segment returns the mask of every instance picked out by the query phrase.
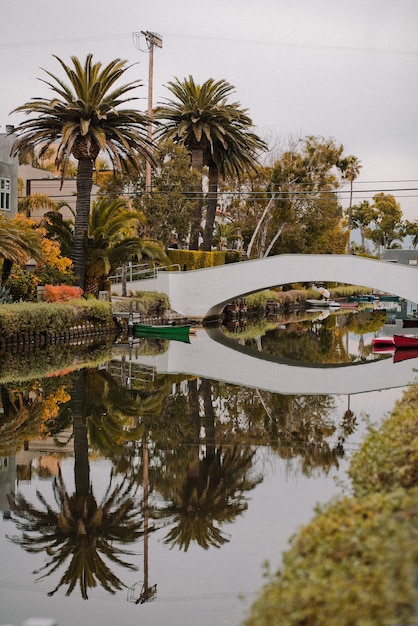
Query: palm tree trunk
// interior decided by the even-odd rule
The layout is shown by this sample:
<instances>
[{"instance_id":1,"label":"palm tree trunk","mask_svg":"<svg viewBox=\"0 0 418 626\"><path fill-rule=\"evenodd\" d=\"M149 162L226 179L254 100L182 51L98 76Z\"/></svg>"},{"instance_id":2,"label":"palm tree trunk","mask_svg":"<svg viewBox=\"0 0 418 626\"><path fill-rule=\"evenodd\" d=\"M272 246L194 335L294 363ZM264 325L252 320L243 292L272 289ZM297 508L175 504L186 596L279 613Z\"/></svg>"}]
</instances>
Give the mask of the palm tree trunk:
<instances>
[{"instance_id":1,"label":"palm tree trunk","mask_svg":"<svg viewBox=\"0 0 418 626\"><path fill-rule=\"evenodd\" d=\"M202 379L201 388L204 404L204 418L206 441L206 458L213 459L215 455L215 414L212 401L212 386L211 381L207 379Z\"/></svg>"},{"instance_id":2,"label":"palm tree trunk","mask_svg":"<svg viewBox=\"0 0 418 626\"><path fill-rule=\"evenodd\" d=\"M207 207L206 218L202 249L205 251L211 251L212 247L213 231L216 214L218 185L219 177L218 170L215 164L211 163L209 167L209 189Z\"/></svg>"},{"instance_id":3,"label":"palm tree trunk","mask_svg":"<svg viewBox=\"0 0 418 626\"><path fill-rule=\"evenodd\" d=\"M199 411L199 399L197 383L197 379L192 379L188 381L188 399L190 415L191 415L195 429L195 443L199 442L200 431L201 425Z\"/></svg>"},{"instance_id":4,"label":"palm tree trunk","mask_svg":"<svg viewBox=\"0 0 418 626\"><path fill-rule=\"evenodd\" d=\"M1 284L4 285L8 278L9 278L13 264L13 263L14 262L9 259L5 258L3 261L3 265L1 279Z\"/></svg>"},{"instance_id":5,"label":"palm tree trunk","mask_svg":"<svg viewBox=\"0 0 418 626\"><path fill-rule=\"evenodd\" d=\"M73 384L71 394L71 406L73 422L74 450L74 465L75 485L77 496L88 496L90 492L90 477L88 451L88 442L87 429L84 415L85 395L85 370L79 370L74 375Z\"/></svg>"},{"instance_id":6,"label":"palm tree trunk","mask_svg":"<svg viewBox=\"0 0 418 626\"><path fill-rule=\"evenodd\" d=\"M87 249L86 245L87 241L88 227L91 199L91 193L93 181L93 161L89 158L79 158L78 165L76 184L77 192L76 213L74 231L74 237L72 259L75 273L77 277L77 285L84 289L87 257Z\"/></svg>"}]
</instances>

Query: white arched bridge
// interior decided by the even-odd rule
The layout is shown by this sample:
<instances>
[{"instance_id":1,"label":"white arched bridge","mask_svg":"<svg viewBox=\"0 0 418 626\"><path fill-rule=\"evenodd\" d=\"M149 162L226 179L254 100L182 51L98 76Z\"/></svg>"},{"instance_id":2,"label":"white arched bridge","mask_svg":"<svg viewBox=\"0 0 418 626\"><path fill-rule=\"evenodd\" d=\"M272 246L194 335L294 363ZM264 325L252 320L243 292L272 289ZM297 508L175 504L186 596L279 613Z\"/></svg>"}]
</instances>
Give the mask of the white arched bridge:
<instances>
[{"instance_id":1,"label":"white arched bridge","mask_svg":"<svg viewBox=\"0 0 418 626\"><path fill-rule=\"evenodd\" d=\"M132 291L156 291L167 295L173 310L189 318L202 319L219 315L227 304L237 298L246 296L254 292L280 285L298 282L337 282L367 287L397 295L414 303L418 303L418 275L416 267L402 265L350 255L305 255L291 254L277 256L191 271L158 271L156 277L130 282L128 288ZM112 292L118 295L122 294L122 285L119 283L112 286Z\"/></svg>"}]
</instances>

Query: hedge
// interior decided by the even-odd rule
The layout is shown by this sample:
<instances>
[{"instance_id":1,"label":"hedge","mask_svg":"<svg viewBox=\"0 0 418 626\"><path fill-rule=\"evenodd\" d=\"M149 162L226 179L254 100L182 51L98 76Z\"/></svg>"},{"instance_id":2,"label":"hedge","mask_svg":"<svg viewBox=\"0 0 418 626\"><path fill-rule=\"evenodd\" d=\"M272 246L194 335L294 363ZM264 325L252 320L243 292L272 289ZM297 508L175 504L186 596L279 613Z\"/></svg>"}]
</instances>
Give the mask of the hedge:
<instances>
[{"instance_id":1,"label":"hedge","mask_svg":"<svg viewBox=\"0 0 418 626\"><path fill-rule=\"evenodd\" d=\"M48 303L44 302L36 303L17 303L0 305L0 337L8 338L16 334L24 334L32 332L43 333L56 333L89 322L101 324L112 324L112 318L111 305L107 302L90 299L92 300L76 300L65 303Z\"/></svg>"},{"instance_id":2,"label":"hedge","mask_svg":"<svg viewBox=\"0 0 418 626\"><path fill-rule=\"evenodd\" d=\"M168 249L167 254L173 264L178 264L181 270L192 270L223 265L229 263L240 261L241 257L240 252L236 251L201 251Z\"/></svg>"}]
</instances>

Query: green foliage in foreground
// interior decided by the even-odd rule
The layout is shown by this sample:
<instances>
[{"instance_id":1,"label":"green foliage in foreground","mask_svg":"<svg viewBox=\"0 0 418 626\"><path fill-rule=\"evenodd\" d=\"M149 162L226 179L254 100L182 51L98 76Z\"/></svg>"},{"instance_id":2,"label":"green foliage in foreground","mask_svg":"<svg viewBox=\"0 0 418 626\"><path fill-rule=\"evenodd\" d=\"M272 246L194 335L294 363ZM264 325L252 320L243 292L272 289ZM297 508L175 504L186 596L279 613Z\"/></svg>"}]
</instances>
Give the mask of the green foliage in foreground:
<instances>
[{"instance_id":1,"label":"green foliage in foreground","mask_svg":"<svg viewBox=\"0 0 418 626\"><path fill-rule=\"evenodd\" d=\"M389 419L385 420L379 428L370 426L368 435L359 451L354 455L350 464L349 475L351 479L355 495L360 497L375 492L389 492L400 487L407 489L418 486L418 385L414 385L406 391L401 401L397 402Z\"/></svg>"},{"instance_id":2,"label":"green foliage in foreground","mask_svg":"<svg viewBox=\"0 0 418 626\"><path fill-rule=\"evenodd\" d=\"M283 569L266 587L252 609L251 617L244 623L248 626L298 625L315 626L372 625L409 623L416 618L414 607L418 595L414 584L418 557L418 543L416 539L416 528L418 521L417 489L407 493L401 490L385 495L372 495L360 500L345 498L321 509L313 521L302 530L283 557Z\"/></svg>"},{"instance_id":3,"label":"green foliage in foreground","mask_svg":"<svg viewBox=\"0 0 418 626\"><path fill-rule=\"evenodd\" d=\"M0 306L0 336L7 338L15 334L24 334L30 332L43 333L47 334L67 330L72 327L89 322L104 324L112 322L112 314L110 304L104 301L90 300L74 300L67 303L27 303L5 304Z\"/></svg>"},{"instance_id":4,"label":"green foliage in foreground","mask_svg":"<svg viewBox=\"0 0 418 626\"><path fill-rule=\"evenodd\" d=\"M349 473L353 483L354 497L340 498L318 509L314 518L291 540L290 549L284 554L281 570L269 580L245 622L245 626L350 626L358 623L364 626L379 626L383 624L410 624L418 622L417 606L418 600L417 576L418 568L418 446L416 439L418 428L418 384L408 390L391 415L378 430L372 427L361 449L354 455Z\"/></svg>"}]
</instances>

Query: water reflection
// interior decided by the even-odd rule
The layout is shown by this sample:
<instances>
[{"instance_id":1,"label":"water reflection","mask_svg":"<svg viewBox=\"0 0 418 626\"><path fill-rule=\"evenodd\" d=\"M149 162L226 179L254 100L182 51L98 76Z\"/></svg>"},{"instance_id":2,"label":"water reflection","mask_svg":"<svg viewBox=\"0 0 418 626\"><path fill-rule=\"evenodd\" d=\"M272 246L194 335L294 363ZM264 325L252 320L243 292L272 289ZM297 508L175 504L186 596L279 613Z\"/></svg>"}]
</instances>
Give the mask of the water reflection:
<instances>
[{"instance_id":1,"label":"water reflection","mask_svg":"<svg viewBox=\"0 0 418 626\"><path fill-rule=\"evenodd\" d=\"M125 585L111 566L132 570L137 566L125 558L135 553L127 547L135 545L140 537L159 527L165 528L164 544L187 551L193 543L206 550L210 547L220 547L230 540L225 531L248 507L248 495L262 480L262 475L254 470L255 443L271 446L281 458L300 458L302 472L308 475L319 466L327 473L343 453L344 429L339 428L338 445L331 446L327 439L335 439L336 428L326 416L334 406L331 397L298 398L244 390L203 379L175 380L168 376L157 376L152 383L128 389L108 373L109 365L105 368L82 369L62 377L40 381L28 391L11 391L8 385L1 385L5 424L15 424L17 428L9 429L9 439L2 451L9 455L18 449L23 436L26 451L40 437L54 439L57 458L62 446L68 455L68 443L72 442L74 469L74 492L68 491L58 459L52 481L37 489L35 503L18 490L9 494L9 505L19 535L9 535L10 539L29 553L47 554L45 563L33 572L40 580L60 574L58 582L47 594L52 596L63 586L69 596L78 585L82 597L87 600L90 589L99 585L112 594ZM113 463L104 497L97 501L90 471L90 454L108 456ZM146 579L141 602L152 588ZM31 428L36 419L38 428ZM154 498L149 503L149 491ZM50 503L52 494L56 505Z\"/></svg>"},{"instance_id":2,"label":"water reflection","mask_svg":"<svg viewBox=\"0 0 418 626\"><path fill-rule=\"evenodd\" d=\"M66 415L71 420L74 455L74 474L75 490L73 494L68 493L59 464L51 486L57 509L53 508L47 501L47 495L37 490L38 507L32 503L20 492L9 494L9 502L20 536L10 538L29 553L47 553L46 564L33 572L41 579L46 578L64 568L64 572L55 588L47 594L52 596L63 586L67 586L66 595L70 595L78 584L83 599L88 599L88 590L98 584L111 593L122 588L122 583L107 564L106 560L129 569L134 569L133 565L121 557L133 554L122 546L135 543L143 533L143 522L140 507L136 499L137 485L125 477L116 483L111 473L105 497L98 504L90 478L88 427L91 432L90 439L101 447L103 440L94 438L97 417L95 387L104 388L104 384L97 384L100 374L96 371L80 370L72 375L71 397ZM113 415L108 405L100 417L103 426L100 430L114 429ZM51 430L51 434L60 434L56 424ZM118 435L123 431L123 421L121 421ZM104 398L103 408L107 405ZM61 411L66 408L64 402ZM111 418L107 424L107 415Z\"/></svg>"},{"instance_id":3,"label":"water reflection","mask_svg":"<svg viewBox=\"0 0 418 626\"><path fill-rule=\"evenodd\" d=\"M301 521L300 515L292 517L289 512L309 501L308 494L298 491L297 483L308 484L309 496L317 498L314 482L333 475L345 462L347 450L356 438L361 419L358 410L351 408L349 393L344 399L345 407L335 394L276 393L257 384L242 387L215 376L202 376L198 369L202 353L195 346L214 344L214 352L229 349L239 364L248 354L228 348L237 339L217 331L199 331L196 344L176 346L172 343L146 340L127 346L99 347L94 366L73 369L61 361L57 371L19 381L6 375L0 385L0 455L11 470L15 466L14 487L8 490L11 521L7 522L9 542L26 553L23 568L34 572L36 579L48 582L47 595L88 599L96 609L97 588L111 595L123 593L132 608L155 599L162 580L185 596L187 584L176 573L189 568L192 577L218 581L221 572L249 558L248 566L235 574L239 582L252 572L251 592L261 583L261 562L274 551L280 556L275 528L290 524L283 534L283 543ZM262 509L275 501L292 478L295 492L279 502L271 519ZM268 336L267 366L278 353L276 340ZM239 348L256 352L252 337L239 337ZM154 560L159 564L156 578L149 575L149 562ZM187 353L190 360L185 374L177 364ZM240 528L252 522L250 534L240 541ZM193 624L195 613L188 623L185 607L176 623ZM224 555L212 569L208 564L214 552ZM175 372L165 373L157 365L170 362ZM335 345L335 340L320 339L320 347ZM122 620L128 625L137 621L127 612ZM253 544L261 549L250 558ZM272 468L281 468L272 481ZM179 559L187 553L187 566ZM223 365L217 356L218 372ZM352 368L338 368L345 373ZM266 531L270 519L270 536Z\"/></svg>"}]
</instances>

